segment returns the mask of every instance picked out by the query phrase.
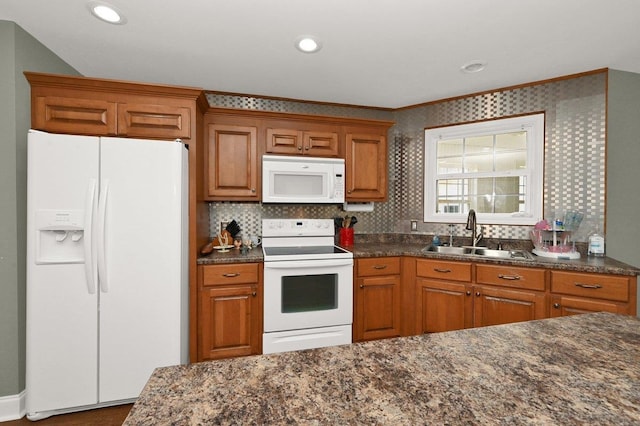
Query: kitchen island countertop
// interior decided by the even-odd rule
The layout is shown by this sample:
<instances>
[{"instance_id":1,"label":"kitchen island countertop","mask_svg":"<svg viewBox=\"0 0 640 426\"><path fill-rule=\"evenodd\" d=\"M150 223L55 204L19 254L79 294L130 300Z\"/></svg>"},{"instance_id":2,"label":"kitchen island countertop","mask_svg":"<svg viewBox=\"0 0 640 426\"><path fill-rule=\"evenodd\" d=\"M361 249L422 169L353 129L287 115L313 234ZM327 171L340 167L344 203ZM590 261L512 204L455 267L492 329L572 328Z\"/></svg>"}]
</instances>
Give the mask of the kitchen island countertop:
<instances>
[{"instance_id":1,"label":"kitchen island countertop","mask_svg":"<svg viewBox=\"0 0 640 426\"><path fill-rule=\"evenodd\" d=\"M602 313L583 315L369 342L294 352L229 359L156 369L125 421L127 425L173 424L423 424L638 424L640 417L640 319L633 317Z\"/></svg>"}]
</instances>

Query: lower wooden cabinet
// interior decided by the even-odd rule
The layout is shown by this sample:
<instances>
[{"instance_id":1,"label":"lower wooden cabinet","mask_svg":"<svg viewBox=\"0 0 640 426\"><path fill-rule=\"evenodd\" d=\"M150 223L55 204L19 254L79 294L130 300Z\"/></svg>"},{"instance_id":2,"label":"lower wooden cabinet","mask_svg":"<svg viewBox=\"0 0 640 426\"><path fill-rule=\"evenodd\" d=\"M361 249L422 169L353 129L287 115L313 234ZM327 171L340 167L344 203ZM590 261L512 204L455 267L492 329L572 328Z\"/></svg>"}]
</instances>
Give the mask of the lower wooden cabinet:
<instances>
[{"instance_id":1,"label":"lower wooden cabinet","mask_svg":"<svg viewBox=\"0 0 640 426\"><path fill-rule=\"evenodd\" d=\"M256 263L246 264L203 265L198 267L199 271L199 343L199 361L256 354L260 354L262 350L262 306L263 296L260 264Z\"/></svg>"},{"instance_id":2,"label":"lower wooden cabinet","mask_svg":"<svg viewBox=\"0 0 640 426\"><path fill-rule=\"evenodd\" d=\"M474 304L474 326L477 327L510 323L547 318L546 289L546 270L537 268L518 267L509 265L491 265L481 264L476 266L476 284L473 288Z\"/></svg>"},{"instance_id":3,"label":"lower wooden cabinet","mask_svg":"<svg viewBox=\"0 0 640 426\"><path fill-rule=\"evenodd\" d=\"M356 259L356 277L354 281L354 308L353 341L361 341L400 336L401 330L400 322L401 296L400 257L384 257L380 258Z\"/></svg>"},{"instance_id":4,"label":"lower wooden cabinet","mask_svg":"<svg viewBox=\"0 0 640 426\"><path fill-rule=\"evenodd\" d=\"M546 293L523 290L517 290L485 286L473 286L473 307L474 327L478 327L511 323L540 319L546 318Z\"/></svg>"},{"instance_id":5,"label":"lower wooden cabinet","mask_svg":"<svg viewBox=\"0 0 640 426\"><path fill-rule=\"evenodd\" d=\"M547 316L545 271L541 269L496 265L475 265L467 262L445 261L433 259L417 259L416 264L416 330L417 334L457 330L467 328L510 323L544 318ZM475 281L473 278L475 268Z\"/></svg>"},{"instance_id":6,"label":"lower wooden cabinet","mask_svg":"<svg viewBox=\"0 0 640 426\"><path fill-rule=\"evenodd\" d=\"M457 330L472 327L473 323L473 299L471 295L472 290L469 284L422 279L417 279L416 315L419 334Z\"/></svg>"},{"instance_id":7,"label":"lower wooden cabinet","mask_svg":"<svg viewBox=\"0 0 640 426\"><path fill-rule=\"evenodd\" d=\"M467 262L459 262L430 259L418 259L416 265L416 330L417 334L456 330L473 327L473 303L471 282L472 278L472 264Z\"/></svg>"},{"instance_id":8,"label":"lower wooden cabinet","mask_svg":"<svg viewBox=\"0 0 640 426\"><path fill-rule=\"evenodd\" d=\"M551 280L550 316L554 317L602 311L630 315L636 315L636 277L631 278L624 276L557 271L551 271Z\"/></svg>"}]
</instances>

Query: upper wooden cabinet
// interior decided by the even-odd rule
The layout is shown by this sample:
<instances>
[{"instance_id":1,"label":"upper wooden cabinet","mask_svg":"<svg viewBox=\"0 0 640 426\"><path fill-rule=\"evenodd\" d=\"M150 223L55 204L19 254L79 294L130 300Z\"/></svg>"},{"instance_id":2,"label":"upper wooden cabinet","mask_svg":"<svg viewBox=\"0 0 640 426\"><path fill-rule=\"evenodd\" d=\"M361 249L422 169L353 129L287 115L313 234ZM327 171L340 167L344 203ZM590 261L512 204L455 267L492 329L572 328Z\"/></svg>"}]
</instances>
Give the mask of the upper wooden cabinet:
<instances>
[{"instance_id":1,"label":"upper wooden cabinet","mask_svg":"<svg viewBox=\"0 0 640 426\"><path fill-rule=\"evenodd\" d=\"M107 80L98 80L81 77L63 76L25 72L31 86L31 97L32 105L31 128L56 133L133 137L159 139L195 139L192 127L196 113L194 100L200 98L200 102L205 102L200 89L165 86Z\"/></svg>"},{"instance_id":2,"label":"upper wooden cabinet","mask_svg":"<svg viewBox=\"0 0 640 426\"><path fill-rule=\"evenodd\" d=\"M211 201L261 201L261 160L263 154L345 158L345 171L347 186L352 191L345 194L346 201L385 201L387 194L387 152L386 133L393 122L339 117L331 117L221 108L210 108L205 115L205 169L203 179L206 183L205 198Z\"/></svg>"},{"instance_id":3,"label":"upper wooden cabinet","mask_svg":"<svg viewBox=\"0 0 640 426\"><path fill-rule=\"evenodd\" d=\"M386 129L356 129L350 128L345 131L346 151L345 161L346 187L345 197L347 201L385 201L387 196L387 176L388 172L387 161L387 146Z\"/></svg>"},{"instance_id":4,"label":"upper wooden cabinet","mask_svg":"<svg viewBox=\"0 0 640 426\"><path fill-rule=\"evenodd\" d=\"M265 152L271 154L304 155L319 157L338 157L340 153L339 148L339 133L330 131L321 131L301 130L281 128L266 128Z\"/></svg>"},{"instance_id":5,"label":"upper wooden cabinet","mask_svg":"<svg viewBox=\"0 0 640 426\"><path fill-rule=\"evenodd\" d=\"M260 168L258 164L258 127L250 122L244 122L230 123L229 120L208 116L205 122L205 160L206 200L237 200L258 201L260 197L259 184L260 180L258 175Z\"/></svg>"}]
</instances>

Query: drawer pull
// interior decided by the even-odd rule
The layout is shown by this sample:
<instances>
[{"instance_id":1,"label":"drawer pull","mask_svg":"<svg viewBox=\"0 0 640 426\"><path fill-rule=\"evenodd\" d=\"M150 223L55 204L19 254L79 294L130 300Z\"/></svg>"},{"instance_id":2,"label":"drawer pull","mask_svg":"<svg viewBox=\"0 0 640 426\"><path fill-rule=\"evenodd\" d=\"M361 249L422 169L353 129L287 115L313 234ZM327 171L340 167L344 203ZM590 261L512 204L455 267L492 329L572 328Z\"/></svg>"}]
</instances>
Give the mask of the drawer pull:
<instances>
[{"instance_id":1,"label":"drawer pull","mask_svg":"<svg viewBox=\"0 0 640 426\"><path fill-rule=\"evenodd\" d=\"M592 284L576 283L575 282L575 286L587 289L598 289L602 288L602 285L596 284L590 285Z\"/></svg>"},{"instance_id":2,"label":"drawer pull","mask_svg":"<svg viewBox=\"0 0 640 426\"><path fill-rule=\"evenodd\" d=\"M500 274L499 273L498 278L506 280L520 280L521 278L520 276L516 275L508 275Z\"/></svg>"},{"instance_id":3,"label":"drawer pull","mask_svg":"<svg viewBox=\"0 0 640 426\"><path fill-rule=\"evenodd\" d=\"M240 273L227 273L223 274L223 277L231 278L240 276Z\"/></svg>"},{"instance_id":4,"label":"drawer pull","mask_svg":"<svg viewBox=\"0 0 640 426\"><path fill-rule=\"evenodd\" d=\"M372 268L379 270L386 269L387 265L376 265Z\"/></svg>"},{"instance_id":5,"label":"drawer pull","mask_svg":"<svg viewBox=\"0 0 640 426\"><path fill-rule=\"evenodd\" d=\"M443 273L449 273L453 271L450 269L438 268L434 268L435 273L436 272Z\"/></svg>"}]
</instances>

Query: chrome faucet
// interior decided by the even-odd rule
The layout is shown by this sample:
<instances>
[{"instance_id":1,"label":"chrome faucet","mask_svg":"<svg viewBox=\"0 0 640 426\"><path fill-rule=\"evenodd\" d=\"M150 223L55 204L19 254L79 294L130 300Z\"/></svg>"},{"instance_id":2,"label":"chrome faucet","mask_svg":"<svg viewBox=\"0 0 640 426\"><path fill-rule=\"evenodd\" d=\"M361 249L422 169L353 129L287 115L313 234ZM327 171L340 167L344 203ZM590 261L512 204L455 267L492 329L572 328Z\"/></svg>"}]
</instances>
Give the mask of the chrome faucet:
<instances>
[{"instance_id":1,"label":"chrome faucet","mask_svg":"<svg viewBox=\"0 0 640 426\"><path fill-rule=\"evenodd\" d=\"M482 240L483 236L483 226L480 227L480 232L481 233L477 234L477 226L476 213L472 208L469 212L467 220L466 230L472 230L472 247L476 247L478 243Z\"/></svg>"}]
</instances>

